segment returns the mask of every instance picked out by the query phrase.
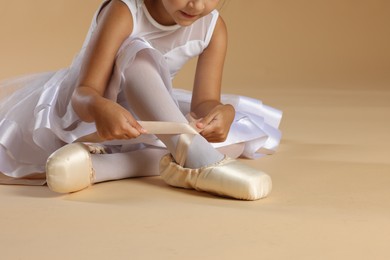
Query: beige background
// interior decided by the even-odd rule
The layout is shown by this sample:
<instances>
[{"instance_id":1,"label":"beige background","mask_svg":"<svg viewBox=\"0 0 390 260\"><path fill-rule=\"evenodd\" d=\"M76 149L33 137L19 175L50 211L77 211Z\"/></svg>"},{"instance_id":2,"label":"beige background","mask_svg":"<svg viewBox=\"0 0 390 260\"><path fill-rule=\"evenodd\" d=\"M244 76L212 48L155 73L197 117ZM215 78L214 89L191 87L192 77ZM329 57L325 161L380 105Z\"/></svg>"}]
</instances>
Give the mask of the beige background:
<instances>
[{"instance_id":1,"label":"beige background","mask_svg":"<svg viewBox=\"0 0 390 260\"><path fill-rule=\"evenodd\" d=\"M221 12L229 28L230 45L224 77L224 92L253 96L284 111L284 118L281 128L284 135L279 151L274 155L258 160L245 162L269 173L274 180L274 190L269 198L255 202L246 202L227 200L196 192L168 188L158 177L119 181L96 185L85 191L59 197L44 187L0 186L1 223L0 252L9 259L157 259L246 259L250 257L254 259L389 259L390 219L390 1L384 0L242 0L229 0ZM58 69L68 65L80 47L94 12L101 0L28 0L10 1L0 0L0 80L22 74ZM175 80L175 86L190 88L195 62L191 62Z\"/></svg>"}]
</instances>

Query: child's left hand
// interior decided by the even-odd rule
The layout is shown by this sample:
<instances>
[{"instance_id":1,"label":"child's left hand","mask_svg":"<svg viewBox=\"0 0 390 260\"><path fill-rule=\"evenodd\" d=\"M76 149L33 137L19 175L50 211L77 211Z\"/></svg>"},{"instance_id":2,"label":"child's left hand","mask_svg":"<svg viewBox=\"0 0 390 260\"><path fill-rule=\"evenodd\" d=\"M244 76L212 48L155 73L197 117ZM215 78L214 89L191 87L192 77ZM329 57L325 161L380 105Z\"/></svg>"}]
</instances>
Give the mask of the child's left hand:
<instances>
[{"instance_id":1,"label":"child's left hand","mask_svg":"<svg viewBox=\"0 0 390 260\"><path fill-rule=\"evenodd\" d=\"M235 110L233 106L228 104L222 106L222 104L215 107L203 118L198 119L196 123L197 128L201 129L200 134L210 142L221 142L225 141L228 135L230 128L235 116Z\"/></svg>"}]
</instances>

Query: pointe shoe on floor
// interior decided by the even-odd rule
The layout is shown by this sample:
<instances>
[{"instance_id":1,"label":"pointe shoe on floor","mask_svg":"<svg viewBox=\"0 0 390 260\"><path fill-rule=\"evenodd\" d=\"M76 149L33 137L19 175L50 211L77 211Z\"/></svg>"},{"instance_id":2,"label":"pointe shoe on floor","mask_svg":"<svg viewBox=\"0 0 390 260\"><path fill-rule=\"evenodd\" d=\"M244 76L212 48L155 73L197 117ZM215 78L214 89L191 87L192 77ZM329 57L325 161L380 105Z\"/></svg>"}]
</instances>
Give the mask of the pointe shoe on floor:
<instances>
[{"instance_id":1,"label":"pointe shoe on floor","mask_svg":"<svg viewBox=\"0 0 390 260\"><path fill-rule=\"evenodd\" d=\"M272 188L272 182L270 177L266 174L258 170L239 162L237 160L226 157L222 161L209 166L204 167L197 169L184 168L175 162L172 156L168 154L161 159L160 164L160 174L164 181L171 186L208 192L214 194L244 200L257 200L266 197L270 192Z\"/></svg>"},{"instance_id":2,"label":"pointe shoe on floor","mask_svg":"<svg viewBox=\"0 0 390 260\"><path fill-rule=\"evenodd\" d=\"M86 188L92 185L95 179L95 175L91 159L91 154L101 154L110 153L104 145L98 144L106 141L95 132L77 139L76 142L64 146L51 154L46 163L46 180L48 185L51 190L60 193L66 193L75 192ZM140 122L142 126L148 130L149 134L180 134L185 133L191 136L197 133L192 127L185 123L165 122ZM188 138L183 138L188 141Z\"/></svg>"},{"instance_id":3,"label":"pointe shoe on floor","mask_svg":"<svg viewBox=\"0 0 390 260\"><path fill-rule=\"evenodd\" d=\"M91 153L105 153L104 148L93 145L90 146L82 143L73 143L64 146L51 154L46 163L46 178L48 187L54 192L65 193L75 192L86 188L92 185L94 182L95 175L92 166Z\"/></svg>"}]
</instances>

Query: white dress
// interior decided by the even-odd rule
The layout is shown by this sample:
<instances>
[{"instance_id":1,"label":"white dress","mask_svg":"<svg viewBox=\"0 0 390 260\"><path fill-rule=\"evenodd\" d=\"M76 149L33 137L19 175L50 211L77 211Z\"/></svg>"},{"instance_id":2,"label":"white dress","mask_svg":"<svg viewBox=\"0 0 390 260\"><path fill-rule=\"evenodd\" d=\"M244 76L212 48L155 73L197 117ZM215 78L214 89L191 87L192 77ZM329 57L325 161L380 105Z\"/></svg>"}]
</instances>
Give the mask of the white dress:
<instances>
[{"instance_id":1,"label":"white dress","mask_svg":"<svg viewBox=\"0 0 390 260\"><path fill-rule=\"evenodd\" d=\"M0 91L2 98L0 102L0 172L12 178L22 178L34 173L41 173L45 171L45 164L49 155L62 146L90 133L96 132L96 126L92 123L82 122L72 108L70 101L79 73L83 56L97 25L96 19L100 9L95 14L86 39L81 50L72 63L70 67L54 72L49 72L25 76L5 81L0 83ZM156 22L151 16L141 0L122 0L129 8L133 16L134 25L132 34L124 41L117 54L114 70L105 94L106 97L126 106L122 91L124 80L122 73L140 50L148 50L161 67L159 72L168 86L175 75L188 60L200 54L207 46L211 38L218 16L218 12L214 11L187 27L175 26L164 26ZM234 95L222 95L222 102L232 104L236 110L236 116L226 142L215 144L216 148L244 142L245 147L241 156L251 158L274 152L279 143L281 134L278 129L281 118L281 111L264 105L258 100L246 97ZM178 103L183 114L188 114L191 100L191 92L177 89L170 89L172 96ZM133 139L130 145L141 142L148 145L165 146L154 136L150 136L141 140Z\"/></svg>"}]
</instances>

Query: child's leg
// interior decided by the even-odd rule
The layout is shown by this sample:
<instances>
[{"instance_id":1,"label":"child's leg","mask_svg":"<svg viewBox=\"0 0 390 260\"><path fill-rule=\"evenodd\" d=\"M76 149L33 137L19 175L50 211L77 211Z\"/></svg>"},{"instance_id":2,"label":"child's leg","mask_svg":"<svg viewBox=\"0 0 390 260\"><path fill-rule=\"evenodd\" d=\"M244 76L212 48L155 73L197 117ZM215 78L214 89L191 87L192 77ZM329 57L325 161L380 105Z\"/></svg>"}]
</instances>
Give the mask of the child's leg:
<instances>
[{"instance_id":1,"label":"child's leg","mask_svg":"<svg viewBox=\"0 0 390 260\"><path fill-rule=\"evenodd\" d=\"M145 148L145 149L123 153L103 154L91 154L92 164L95 174L94 183L113 180L136 177L154 176L159 175L159 160L168 152L164 149L154 148Z\"/></svg>"},{"instance_id":2,"label":"child's leg","mask_svg":"<svg viewBox=\"0 0 390 260\"><path fill-rule=\"evenodd\" d=\"M162 78L158 66L146 51L141 51L136 57L131 66L125 72L126 83L125 90L129 106L141 120L181 122L188 122L175 103L167 88L170 87L170 81ZM197 134L194 138L188 150L185 166L191 168L199 168L222 160L224 156L216 150L201 136ZM159 135L160 140L165 144L175 159L176 157L175 153L179 135Z\"/></svg>"}]
</instances>

